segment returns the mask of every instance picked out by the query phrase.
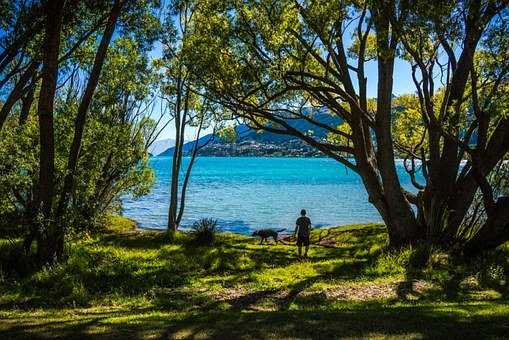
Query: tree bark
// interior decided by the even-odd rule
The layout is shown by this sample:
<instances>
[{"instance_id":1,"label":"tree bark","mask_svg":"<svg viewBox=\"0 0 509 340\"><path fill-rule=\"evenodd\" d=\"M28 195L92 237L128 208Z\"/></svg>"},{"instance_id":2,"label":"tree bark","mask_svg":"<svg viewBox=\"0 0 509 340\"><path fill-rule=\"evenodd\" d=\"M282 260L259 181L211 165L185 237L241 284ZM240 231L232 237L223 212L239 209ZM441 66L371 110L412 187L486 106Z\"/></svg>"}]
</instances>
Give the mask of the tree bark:
<instances>
[{"instance_id":1,"label":"tree bark","mask_svg":"<svg viewBox=\"0 0 509 340\"><path fill-rule=\"evenodd\" d=\"M178 191L180 164L184 141L185 123L185 116L181 117L182 95L183 86L182 81L179 77L177 80L177 94L174 119L175 121L176 141L172 158L172 167L170 187L170 200L168 216L168 232L173 233L178 230L177 217Z\"/></svg>"},{"instance_id":2,"label":"tree bark","mask_svg":"<svg viewBox=\"0 0 509 340\"><path fill-rule=\"evenodd\" d=\"M197 156L198 151L208 143L208 141L200 146L199 144L200 136L203 124L205 118L202 116L197 130L194 148L185 174L182 186L181 193L179 211L177 217L177 225L180 225L184 211L185 207L185 201L187 190L187 188L189 181L193 165Z\"/></svg>"},{"instance_id":3,"label":"tree bark","mask_svg":"<svg viewBox=\"0 0 509 340\"><path fill-rule=\"evenodd\" d=\"M55 238L54 231L50 222L53 202L54 190L54 141L53 118L54 101L56 90L58 74L58 59L60 48L60 36L62 24L64 0L46 1L45 8L45 34L43 46L43 61L41 89L39 94L38 111L40 135L40 164L37 203L37 207L42 214L43 219L39 226L40 229L37 236L38 248L38 259L42 262L49 262L54 260L56 255Z\"/></svg>"},{"instance_id":4,"label":"tree bark","mask_svg":"<svg viewBox=\"0 0 509 340\"><path fill-rule=\"evenodd\" d=\"M390 247L398 247L415 243L422 237L415 215L401 187L396 168L392 127L392 98L394 65L397 42L398 42L391 28L387 17L394 15L394 8L389 4L374 13L374 22L377 33L377 46L378 56L377 60L378 68L377 103L375 118L376 157L383 190L384 211L382 215L387 226L389 234Z\"/></svg>"}]
</instances>

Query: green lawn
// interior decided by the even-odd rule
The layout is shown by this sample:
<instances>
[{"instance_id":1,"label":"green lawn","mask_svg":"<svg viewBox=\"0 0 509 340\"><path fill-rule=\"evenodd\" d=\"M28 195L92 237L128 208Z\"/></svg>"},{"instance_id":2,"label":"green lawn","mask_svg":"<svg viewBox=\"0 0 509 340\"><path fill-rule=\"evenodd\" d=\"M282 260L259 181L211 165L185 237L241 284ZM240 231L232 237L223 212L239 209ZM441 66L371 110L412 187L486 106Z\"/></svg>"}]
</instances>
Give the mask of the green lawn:
<instances>
[{"instance_id":1,"label":"green lawn","mask_svg":"<svg viewBox=\"0 0 509 340\"><path fill-rule=\"evenodd\" d=\"M82 337L89 336L113 338L139 337L174 338L351 338L368 337L423 338L448 336L455 337L503 337L509 335L509 311L507 281L507 247L487 257L468 263L455 263L441 252L433 251L427 261L423 259L422 251L408 249L395 253L383 251L386 240L385 228L379 225L337 227L328 231L314 231L313 240L322 244L311 246L309 260L298 261L293 245L259 245L257 239L222 233L214 247L196 247L188 240L190 236L180 235L170 244L162 233L129 231L118 227L105 234L73 242L67 263L46 268L23 278L0 275L0 338L35 337ZM126 223L117 218L113 225Z\"/></svg>"}]
</instances>

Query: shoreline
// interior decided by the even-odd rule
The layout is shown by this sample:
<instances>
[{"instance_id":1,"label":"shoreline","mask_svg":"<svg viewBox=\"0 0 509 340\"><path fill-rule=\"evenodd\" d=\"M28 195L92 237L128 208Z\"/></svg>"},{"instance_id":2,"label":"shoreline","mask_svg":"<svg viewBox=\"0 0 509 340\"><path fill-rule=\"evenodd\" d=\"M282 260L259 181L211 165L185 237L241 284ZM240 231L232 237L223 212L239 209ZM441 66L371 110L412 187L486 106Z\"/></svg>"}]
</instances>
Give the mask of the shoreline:
<instances>
[{"instance_id":1,"label":"shoreline","mask_svg":"<svg viewBox=\"0 0 509 340\"><path fill-rule=\"evenodd\" d=\"M139 223L135 220L129 217L124 216L120 215L122 217L128 219L133 222L134 226L133 230L137 232L152 232L165 233L167 230L167 228L141 227ZM339 225L329 225L312 228L314 230L337 228L341 227L341 228L353 226L372 224L382 225L384 223L375 221L359 223L354 223ZM251 233L242 233L230 230L222 230L219 228L217 233L228 233L236 235L247 236L251 236ZM281 235L292 235L293 231L287 227L286 229L279 233ZM251 231L265 229L272 229L276 230L279 228L256 228ZM182 229L177 230L179 231L184 232L189 232L190 228L186 228Z\"/></svg>"},{"instance_id":2,"label":"shoreline","mask_svg":"<svg viewBox=\"0 0 509 340\"><path fill-rule=\"evenodd\" d=\"M326 155L317 155L313 156L299 155L198 155L197 158L272 158L270 159L278 158L287 159L285 158L298 159L321 159L326 158L336 161L330 157ZM149 155L149 159L158 158L172 158L172 155ZM402 163L406 158L395 157L394 160ZM461 159L460 164L464 165L469 159ZM505 164L509 164L509 160L506 160L501 163ZM415 160L416 164L420 164L422 162L419 160ZM354 159L353 157L349 157L346 159L353 161ZM192 156L184 155L183 158L189 158Z\"/></svg>"}]
</instances>

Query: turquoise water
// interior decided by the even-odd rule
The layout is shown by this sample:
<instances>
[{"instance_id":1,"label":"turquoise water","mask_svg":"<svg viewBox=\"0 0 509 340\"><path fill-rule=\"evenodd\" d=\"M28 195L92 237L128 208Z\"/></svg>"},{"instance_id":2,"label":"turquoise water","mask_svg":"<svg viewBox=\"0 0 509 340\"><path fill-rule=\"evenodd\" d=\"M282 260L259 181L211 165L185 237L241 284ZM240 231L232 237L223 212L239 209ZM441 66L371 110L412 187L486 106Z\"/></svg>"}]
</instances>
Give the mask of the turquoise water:
<instances>
[{"instance_id":1,"label":"turquoise water","mask_svg":"<svg viewBox=\"0 0 509 340\"><path fill-rule=\"evenodd\" d=\"M186 208L183 218L183 228L187 227L199 218L206 217L217 219L222 230L246 234L257 228L287 228L293 230L294 222L302 208L306 209L315 227L371 222L380 222L381 218L374 207L368 203L368 197L359 176L333 160L325 158L276 158L254 157L201 157L196 160L188 188ZM136 200L124 198L124 215L136 220L142 228L166 228L169 193L171 157L153 157L150 162L156 173L156 182L150 194ZM401 164L398 167L404 187L412 189L410 182ZM184 159L184 167L189 160Z\"/></svg>"}]
</instances>

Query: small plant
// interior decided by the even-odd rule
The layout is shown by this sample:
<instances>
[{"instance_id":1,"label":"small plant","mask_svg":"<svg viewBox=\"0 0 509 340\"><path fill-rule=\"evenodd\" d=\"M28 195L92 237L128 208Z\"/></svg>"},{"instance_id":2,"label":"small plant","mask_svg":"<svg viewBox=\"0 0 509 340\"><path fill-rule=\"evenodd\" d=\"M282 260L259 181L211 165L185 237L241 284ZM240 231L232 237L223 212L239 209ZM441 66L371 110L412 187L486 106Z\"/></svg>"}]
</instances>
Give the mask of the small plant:
<instances>
[{"instance_id":1,"label":"small plant","mask_svg":"<svg viewBox=\"0 0 509 340\"><path fill-rule=\"evenodd\" d=\"M374 258L370 266L365 269L367 274L374 275L384 275L403 274L407 272L411 255L412 255L413 249L409 247L398 250L393 250L382 252L379 256Z\"/></svg>"},{"instance_id":2,"label":"small plant","mask_svg":"<svg viewBox=\"0 0 509 340\"><path fill-rule=\"evenodd\" d=\"M214 243L216 234L218 230L217 224L217 220L214 220L210 218L202 218L194 223L191 227L191 233L193 236L193 242L198 245L211 245Z\"/></svg>"},{"instance_id":3,"label":"small plant","mask_svg":"<svg viewBox=\"0 0 509 340\"><path fill-rule=\"evenodd\" d=\"M496 263L496 259L492 259L490 264L487 260L482 266L478 265L475 275L482 287L487 287L497 289L508 289L508 277L504 268L501 263ZM492 257L495 258L495 256Z\"/></svg>"}]
</instances>

